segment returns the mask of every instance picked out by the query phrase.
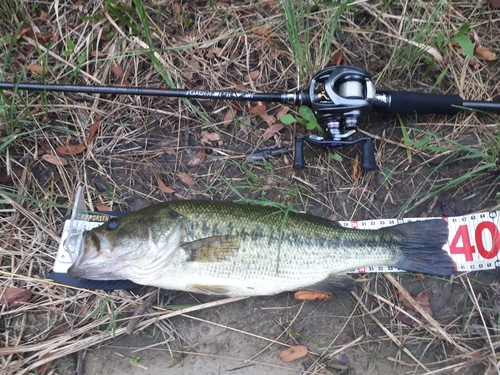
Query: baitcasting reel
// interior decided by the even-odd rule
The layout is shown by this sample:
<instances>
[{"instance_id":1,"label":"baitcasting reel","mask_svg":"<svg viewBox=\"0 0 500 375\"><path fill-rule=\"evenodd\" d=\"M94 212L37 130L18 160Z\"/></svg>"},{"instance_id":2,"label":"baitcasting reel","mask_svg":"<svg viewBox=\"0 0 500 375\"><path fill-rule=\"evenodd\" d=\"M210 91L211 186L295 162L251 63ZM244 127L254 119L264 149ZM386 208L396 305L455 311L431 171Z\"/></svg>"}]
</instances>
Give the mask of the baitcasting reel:
<instances>
[{"instance_id":1,"label":"baitcasting reel","mask_svg":"<svg viewBox=\"0 0 500 375\"><path fill-rule=\"evenodd\" d=\"M359 138L352 141L351 137L356 132L359 119L365 114L371 111L376 92L374 85L367 72L356 67L347 67L331 67L321 71L313 77L311 83L307 97L303 94L305 99L302 104L312 107L318 122L322 127L324 136L313 135L296 137L295 149L294 168L301 169L305 166L303 151L304 142L323 147L336 147L362 143L362 158L361 165L363 169L372 170L377 169L374 152L374 144L371 138Z\"/></svg>"}]
</instances>

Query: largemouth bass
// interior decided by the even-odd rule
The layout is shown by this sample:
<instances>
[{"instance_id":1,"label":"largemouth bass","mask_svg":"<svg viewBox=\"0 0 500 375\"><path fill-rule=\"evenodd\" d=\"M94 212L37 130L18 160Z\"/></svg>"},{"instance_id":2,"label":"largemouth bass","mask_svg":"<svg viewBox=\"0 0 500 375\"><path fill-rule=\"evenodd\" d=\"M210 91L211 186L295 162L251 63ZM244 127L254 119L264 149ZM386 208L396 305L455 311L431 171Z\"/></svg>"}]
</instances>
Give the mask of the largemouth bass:
<instances>
[{"instance_id":1,"label":"largemouth bass","mask_svg":"<svg viewBox=\"0 0 500 375\"><path fill-rule=\"evenodd\" d=\"M377 230L360 230L343 228L335 222L310 215L292 212L278 207L211 201L172 201L151 206L119 218L115 218L85 233L83 250L68 272L71 276L95 280L128 279L139 284L199 293L232 296L271 295L286 291L311 290L334 292L353 289L355 283L343 271L373 265L389 265L410 271L439 275L449 275L455 272L456 265L443 248L448 238L447 221L438 219L401 224Z\"/></svg>"}]
</instances>

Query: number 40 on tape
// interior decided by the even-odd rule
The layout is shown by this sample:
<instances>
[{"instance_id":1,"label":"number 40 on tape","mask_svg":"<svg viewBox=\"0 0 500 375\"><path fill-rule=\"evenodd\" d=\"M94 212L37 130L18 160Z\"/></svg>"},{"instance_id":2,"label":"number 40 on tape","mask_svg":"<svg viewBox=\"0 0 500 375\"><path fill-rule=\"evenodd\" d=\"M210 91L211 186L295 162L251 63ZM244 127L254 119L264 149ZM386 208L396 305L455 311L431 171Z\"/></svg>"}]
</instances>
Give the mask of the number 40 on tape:
<instances>
[{"instance_id":1,"label":"number 40 on tape","mask_svg":"<svg viewBox=\"0 0 500 375\"><path fill-rule=\"evenodd\" d=\"M471 262L474 261L473 254L477 251L480 257L486 260L492 259L497 257L500 250L500 231L494 222L488 221L481 221L476 224L471 223L459 225L449 246L451 255L464 255L467 262ZM487 239L489 233L491 241ZM471 235L473 235L473 243L471 240Z\"/></svg>"}]
</instances>

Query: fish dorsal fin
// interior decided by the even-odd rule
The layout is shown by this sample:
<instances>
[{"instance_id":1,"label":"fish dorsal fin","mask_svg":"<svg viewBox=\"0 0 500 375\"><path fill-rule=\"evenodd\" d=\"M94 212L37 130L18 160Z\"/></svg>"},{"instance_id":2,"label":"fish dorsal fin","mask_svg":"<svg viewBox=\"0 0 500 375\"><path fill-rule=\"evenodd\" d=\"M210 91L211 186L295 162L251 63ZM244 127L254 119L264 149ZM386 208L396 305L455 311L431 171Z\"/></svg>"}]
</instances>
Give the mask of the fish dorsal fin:
<instances>
[{"instance_id":1,"label":"fish dorsal fin","mask_svg":"<svg viewBox=\"0 0 500 375\"><path fill-rule=\"evenodd\" d=\"M311 291L328 292L333 293L346 292L351 291L355 289L355 283L353 279L349 276L345 274L331 274L328 278L317 283L300 289L300 290Z\"/></svg>"},{"instance_id":2,"label":"fish dorsal fin","mask_svg":"<svg viewBox=\"0 0 500 375\"><path fill-rule=\"evenodd\" d=\"M239 249L240 245L240 240L238 236L228 235L223 235L219 236L208 237L193 241L181 244L181 246L189 255L187 261L206 262L219 262L225 260Z\"/></svg>"},{"instance_id":3,"label":"fish dorsal fin","mask_svg":"<svg viewBox=\"0 0 500 375\"><path fill-rule=\"evenodd\" d=\"M229 293L229 288L225 286L221 285L210 285L194 284L189 285L193 292L197 293L213 295L225 295Z\"/></svg>"}]
</instances>

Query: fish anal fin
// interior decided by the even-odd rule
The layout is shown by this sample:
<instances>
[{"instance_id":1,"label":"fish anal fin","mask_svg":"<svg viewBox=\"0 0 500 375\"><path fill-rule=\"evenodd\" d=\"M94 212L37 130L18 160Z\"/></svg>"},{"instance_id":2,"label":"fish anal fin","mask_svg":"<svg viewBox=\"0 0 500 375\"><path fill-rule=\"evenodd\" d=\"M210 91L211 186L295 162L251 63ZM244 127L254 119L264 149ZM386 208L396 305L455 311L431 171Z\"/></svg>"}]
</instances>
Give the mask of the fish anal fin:
<instances>
[{"instance_id":1,"label":"fish anal fin","mask_svg":"<svg viewBox=\"0 0 500 375\"><path fill-rule=\"evenodd\" d=\"M299 288L299 290L308 291L326 292L333 293L346 292L351 291L355 289L355 284L354 280L349 276L345 274L333 274L328 276L326 279L312 285L303 288Z\"/></svg>"},{"instance_id":2,"label":"fish anal fin","mask_svg":"<svg viewBox=\"0 0 500 375\"><path fill-rule=\"evenodd\" d=\"M181 246L189 255L187 261L204 262L217 262L224 261L238 250L240 246L240 241L239 237L231 235L223 235L219 236L213 236L181 244Z\"/></svg>"},{"instance_id":3,"label":"fish anal fin","mask_svg":"<svg viewBox=\"0 0 500 375\"><path fill-rule=\"evenodd\" d=\"M189 287L194 293L198 293L212 295L227 295L230 291L228 287L221 285L210 285L197 284L193 284L189 285Z\"/></svg>"}]
</instances>

